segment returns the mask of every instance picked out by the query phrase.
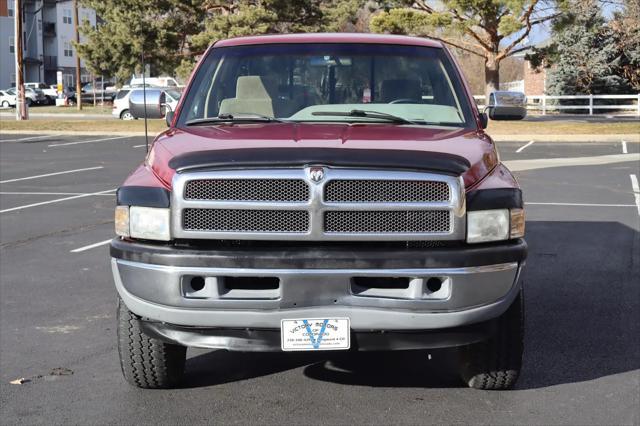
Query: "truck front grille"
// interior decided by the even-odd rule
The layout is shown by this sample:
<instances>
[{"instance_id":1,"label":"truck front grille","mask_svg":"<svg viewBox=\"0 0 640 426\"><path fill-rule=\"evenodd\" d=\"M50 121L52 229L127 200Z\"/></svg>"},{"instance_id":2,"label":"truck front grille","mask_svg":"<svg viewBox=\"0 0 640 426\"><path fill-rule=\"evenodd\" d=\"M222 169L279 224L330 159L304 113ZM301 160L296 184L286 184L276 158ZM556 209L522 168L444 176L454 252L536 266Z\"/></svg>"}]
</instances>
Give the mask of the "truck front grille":
<instances>
[{"instance_id":1,"label":"truck front grille","mask_svg":"<svg viewBox=\"0 0 640 426\"><path fill-rule=\"evenodd\" d=\"M213 171L177 173L173 181L172 202L172 233L177 239L241 240L338 241L418 241L463 240L465 234L464 205L464 191L461 177L404 171L341 169L314 166L306 168Z\"/></svg>"},{"instance_id":2,"label":"truck front grille","mask_svg":"<svg viewBox=\"0 0 640 426\"><path fill-rule=\"evenodd\" d=\"M325 213L325 232L332 233L444 233L450 231L450 215L448 210L427 210L425 211L329 211Z\"/></svg>"},{"instance_id":3,"label":"truck front grille","mask_svg":"<svg viewBox=\"0 0 640 426\"><path fill-rule=\"evenodd\" d=\"M308 231L309 227L308 213L306 211L270 210L213 209L191 208L183 210L183 228L188 231L248 232L300 233Z\"/></svg>"},{"instance_id":4,"label":"truck front grille","mask_svg":"<svg viewBox=\"0 0 640 426\"><path fill-rule=\"evenodd\" d=\"M437 202L448 201L450 197L449 185L445 182L440 181L402 180L332 180L325 185L325 201L330 202L350 203L359 202L393 202L404 203Z\"/></svg>"},{"instance_id":5,"label":"truck front grille","mask_svg":"<svg viewBox=\"0 0 640 426\"><path fill-rule=\"evenodd\" d=\"M300 179L196 179L187 181L184 191L184 199L189 200L236 201L258 201L303 202L309 200L309 188L306 182Z\"/></svg>"}]
</instances>

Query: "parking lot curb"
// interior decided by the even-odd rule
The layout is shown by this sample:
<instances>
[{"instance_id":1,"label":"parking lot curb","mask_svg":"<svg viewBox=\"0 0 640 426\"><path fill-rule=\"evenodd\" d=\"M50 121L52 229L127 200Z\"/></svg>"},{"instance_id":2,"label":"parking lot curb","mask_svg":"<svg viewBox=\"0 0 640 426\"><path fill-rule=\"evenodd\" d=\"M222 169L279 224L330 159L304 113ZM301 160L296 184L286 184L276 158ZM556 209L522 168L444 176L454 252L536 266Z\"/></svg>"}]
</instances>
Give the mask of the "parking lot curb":
<instances>
[{"instance_id":1,"label":"parking lot curb","mask_svg":"<svg viewBox=\"0 0 640 426\"><path fill-rule=\"evenodd\" d=\"M499 142L531 142L529 141L544 142L578 143L591 142L619 142L622 140L632 143L640 143L640 135L636 134L514 134L502 134L492 135L488 132L494 141Z\"/></svg>"}]
</instances>

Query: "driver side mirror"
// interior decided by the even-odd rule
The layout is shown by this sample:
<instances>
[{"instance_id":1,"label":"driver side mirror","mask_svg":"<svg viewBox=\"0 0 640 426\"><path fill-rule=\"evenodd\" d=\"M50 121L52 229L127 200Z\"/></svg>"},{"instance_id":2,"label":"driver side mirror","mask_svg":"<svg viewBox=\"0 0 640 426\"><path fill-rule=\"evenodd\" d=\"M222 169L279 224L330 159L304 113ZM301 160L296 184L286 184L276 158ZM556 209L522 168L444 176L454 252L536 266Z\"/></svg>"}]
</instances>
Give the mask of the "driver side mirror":
<instances>
[{"instance_id":1,"label":"driver side mirror","mask_svg":"<svg viewBox=\"0 0 640 426\"><path fill-rule=\"evenodd\" d=\"M146 118L151 119L161 119L165 117L165 94L162 90L154 89L146 89ZM129 111L134 118L145 118L145 94L143 90L139 89L132 91L129 97Z\"/></svg>"},{"instance_id":2,"label":"driver side mirror","mask_svg":"<svg viewBox=\"0 0 640 426\"><path fill-rule=\"evenodd\" d=\"M489 101L487 108L489 113L489 117L493 120L521 120L525 118L527 113L527 100L524 93L507 91L495 91L490 94Z\"/></svg>"}]
</instances>

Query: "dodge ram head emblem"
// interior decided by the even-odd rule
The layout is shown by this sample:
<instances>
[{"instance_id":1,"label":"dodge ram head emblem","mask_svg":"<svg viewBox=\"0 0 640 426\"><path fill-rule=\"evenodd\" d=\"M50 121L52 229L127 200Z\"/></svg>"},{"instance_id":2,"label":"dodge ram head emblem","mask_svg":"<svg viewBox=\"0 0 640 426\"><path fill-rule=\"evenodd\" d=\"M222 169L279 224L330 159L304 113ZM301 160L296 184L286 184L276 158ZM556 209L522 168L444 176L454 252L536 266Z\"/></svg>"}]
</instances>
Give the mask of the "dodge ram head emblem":
<instances>
[{"instance_id":1,"label":"dodge ram head emblem","mask_svg":"<svg viewBox=\"0 0 640 426\"><path fill-rule=\"evenodd\" d=\"M323 179L325 174L324 169L325 168L319 167L311 167L309 171L309 175L310 179L314 182L319 182Z\"/></svg>"}]
</instances>

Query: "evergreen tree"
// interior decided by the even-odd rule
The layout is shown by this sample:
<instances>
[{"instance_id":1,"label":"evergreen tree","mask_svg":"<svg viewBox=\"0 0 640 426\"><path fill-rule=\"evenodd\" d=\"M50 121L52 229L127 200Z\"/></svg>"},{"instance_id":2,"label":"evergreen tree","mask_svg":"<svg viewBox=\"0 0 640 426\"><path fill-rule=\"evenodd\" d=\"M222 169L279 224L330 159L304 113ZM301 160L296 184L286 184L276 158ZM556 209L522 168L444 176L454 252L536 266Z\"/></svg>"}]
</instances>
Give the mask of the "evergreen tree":
<instances>
[{"instance_id":1,"label":"evergreen tree","mask_svg":"<svg viewBox=\"0 0 640 426\"><path fill-rule=\"evenodd\" d=\"M551 53L547 58L553 66L548 73L548 86L549 94L555 95L568 94L592 94L615 93L619 88L624 86L624 80L613 71L619 64L619 58L612 31L607 25L595 0L579 0L574 3L571 13L567 14L564 19L558 22L553 36L554 44L553 49L548 49Z\"/></svg>"},{"instance_id":2,"label":"evergreen tree","mask_svg":"<svg viewBox=\"0 0 640 426\"><path fill-rule=\"evenodd\" d=\"M631 92L636 93L640 92L640 2L637 0L625 0L623 10L615 14L614 18L609 24L613 33L612 34L619 57L619 61L614 68L614 72L627 82L631 89Z\"/></svg>"},{"instance_id":3,"label":"evergreen tree","mask_svg":"<svg viewBox=\"0 0 640 426\"><path fill-rule=\"evenodd\" d=\"M204 16L203 0L111 0L107 2L100 0L81 0L82 5L95 9L100 21L95 28L86 23L80 27L85 40L77 48L80 55L93 73L117 77L119 81L125 81L135 72L141 72L142 53L154 74L172 74L184 56L188 54L187 37L200 31Z\"/></svg>"}]
</instances>

